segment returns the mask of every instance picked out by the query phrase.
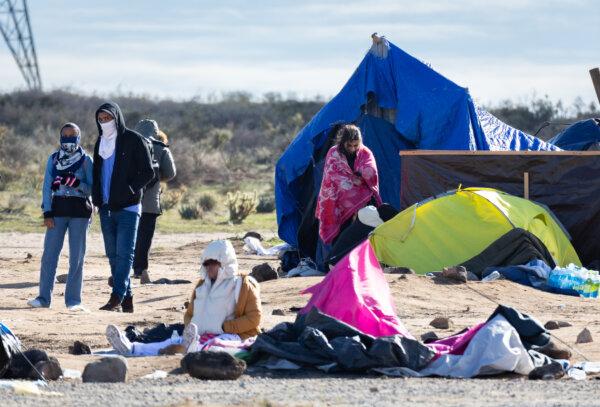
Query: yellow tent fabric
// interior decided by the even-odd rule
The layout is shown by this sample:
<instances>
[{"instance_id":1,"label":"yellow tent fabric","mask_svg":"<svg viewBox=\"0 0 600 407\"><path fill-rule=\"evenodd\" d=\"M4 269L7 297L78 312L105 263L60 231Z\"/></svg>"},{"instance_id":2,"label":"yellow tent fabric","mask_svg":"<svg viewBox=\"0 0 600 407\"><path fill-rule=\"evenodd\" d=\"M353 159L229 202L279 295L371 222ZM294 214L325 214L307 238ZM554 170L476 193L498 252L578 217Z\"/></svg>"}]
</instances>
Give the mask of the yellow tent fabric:
<instances>
[{"instance_id":1,"label":"yellow tent fabric","mask_svg":"<svg viewBox=\"0 0 600 407\"><path fill-rule=\"evenodd\" d=\"M387 265L394 266L408 267L421 274L460 264L476 256L497 239L514 228L521 228L535 235L546 247L558 265L565 266L571 263L582 265L577 254L561 227L544 207L533 202L491 188L467 188L458 190L441 197L421 202L408 208L375 229L370 237L371 244L379 260Z\"/></svg>"}]
</instances>

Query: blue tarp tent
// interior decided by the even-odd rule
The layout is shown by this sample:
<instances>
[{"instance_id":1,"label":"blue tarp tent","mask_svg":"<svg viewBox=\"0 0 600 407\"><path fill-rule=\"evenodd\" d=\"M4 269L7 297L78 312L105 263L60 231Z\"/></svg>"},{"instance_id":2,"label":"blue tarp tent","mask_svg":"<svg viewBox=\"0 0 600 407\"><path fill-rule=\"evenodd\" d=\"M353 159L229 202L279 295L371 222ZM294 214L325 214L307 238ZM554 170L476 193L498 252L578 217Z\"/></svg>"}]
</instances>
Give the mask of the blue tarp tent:
<instances>
[{"instance_id":1,"label":"blue tarp tent","mask_svg":"<svg viewBox=\"0 0 600 407\"><path fill-rule=\"evenodd\" d=\"M591 149L600 149L600 119L598 118L579 121L565 129L549 141L564 150L584 151Z\"/></svg>"},{"instance_id":2,"label":"blue tarp tent","mask_svg":"<svg viewBox=\"0 0 600 407\"><path fill-rule=\"evenodd\" d=\"M293 246L298 247L298 232L303 215L314 217L314 198L320 187L323 153L323 149L331 142L330 131L334 124L342 122L354 122L363 130L364 143L373 151L380 174L380 186L382 199L399 208L400 168L399 150L408 149L463 150L558 150L553 146L509 126L474 104L467 89L459 86L381 37L372 47L341 91L315 115L309 123L302 129L277 162L275 176L275 191L279 237ZM368 106L371 101L387 115L386 119L369 114Z\"/></svg>"}]
</instances>

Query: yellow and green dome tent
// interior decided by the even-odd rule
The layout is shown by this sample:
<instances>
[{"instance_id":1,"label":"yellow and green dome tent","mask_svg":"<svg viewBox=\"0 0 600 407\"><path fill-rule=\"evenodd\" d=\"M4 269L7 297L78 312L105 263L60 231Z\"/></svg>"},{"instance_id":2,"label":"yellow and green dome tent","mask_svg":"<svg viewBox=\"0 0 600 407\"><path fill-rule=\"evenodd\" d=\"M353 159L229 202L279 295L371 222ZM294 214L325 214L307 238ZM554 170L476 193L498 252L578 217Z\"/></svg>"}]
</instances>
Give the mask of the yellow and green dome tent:
<instances>
[{"instance_id":1,"label":"yellow and green dome tent","mask_svg":"<svg viewBox=\"0 0 600 407\"><path fill-rule=\"evenodd\" d=\"M565 266L571 263L582 265L564 230L548 209L537 203L490 188L460 188L440 196L420 202L404 210L392 219L376 228L369 237L379 261L391 266L408 267L420 274L441 270L446 267L463 264L476 257L501 238L516 229L521 229L532 234L543 244L557 265ZM498 246L492 246L492 252Z\"/></svg>"}]
</instances>

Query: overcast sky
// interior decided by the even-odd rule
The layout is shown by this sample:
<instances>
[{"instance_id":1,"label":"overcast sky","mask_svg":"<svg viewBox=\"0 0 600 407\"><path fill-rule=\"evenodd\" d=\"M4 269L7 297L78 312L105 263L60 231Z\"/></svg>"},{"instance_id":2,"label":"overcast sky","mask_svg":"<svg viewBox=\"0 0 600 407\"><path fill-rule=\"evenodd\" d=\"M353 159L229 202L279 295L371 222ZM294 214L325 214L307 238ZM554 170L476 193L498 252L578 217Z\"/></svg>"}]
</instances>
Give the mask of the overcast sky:
<instances>
[{"instance_id":1,"label":"overcast sky","mask_svg":"<svg viewBox=\"0 0 600 407\"><path fill-rule=\"evenodd\" d=\"M520 0L336 1L140 1L30 0L28 4L44 88L68 87L90 93L132 92L180 99L232 90L244 90L258 94L273 91L305 97L319 95L328 98L336 94L362 59L369 46L371 32L383 33L390 41L462 86L468 87L475 99L483 103L496 103L503 99L523 100L534 93L570 103L578 96L589 102L596 99L587 70L600 64L600 6L593 0L532 1ZM0 92L24 87L24 82L4 43L0 47Z\"/></svg>"}]
</instances>

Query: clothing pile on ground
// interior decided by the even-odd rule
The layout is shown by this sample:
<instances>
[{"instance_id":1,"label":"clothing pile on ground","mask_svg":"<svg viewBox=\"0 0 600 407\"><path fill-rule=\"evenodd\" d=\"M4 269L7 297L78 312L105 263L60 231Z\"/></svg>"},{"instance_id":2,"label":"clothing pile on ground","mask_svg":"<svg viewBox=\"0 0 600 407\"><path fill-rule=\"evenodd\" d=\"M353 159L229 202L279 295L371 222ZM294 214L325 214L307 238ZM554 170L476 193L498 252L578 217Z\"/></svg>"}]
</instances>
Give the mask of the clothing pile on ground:
<instances>
[{"instance_id":1,"label":"clothing pile on ground","mask_svg":"<svg viewBox=\"0 0 600 407\"><path fill-rule=\"evenodd\" d=\"M417 377L429 376L472 377L511 372L526 375L536 372L557 369L563 374L574 367L569 364L570 351L558 348L542 325L534 319L512 308L500 305L487 320L447 338L421 344L408 332L394 312L394 306L385 277L369 241L365 241L352 251L333 268L322 282L306 290L312 297L293 323L282 323L265 333L260 334L252 347L252 364L275 369L296 369L311 367L327 372L354 372Z\"/></svg>"}]
</instances>

